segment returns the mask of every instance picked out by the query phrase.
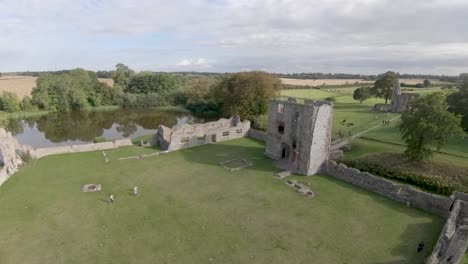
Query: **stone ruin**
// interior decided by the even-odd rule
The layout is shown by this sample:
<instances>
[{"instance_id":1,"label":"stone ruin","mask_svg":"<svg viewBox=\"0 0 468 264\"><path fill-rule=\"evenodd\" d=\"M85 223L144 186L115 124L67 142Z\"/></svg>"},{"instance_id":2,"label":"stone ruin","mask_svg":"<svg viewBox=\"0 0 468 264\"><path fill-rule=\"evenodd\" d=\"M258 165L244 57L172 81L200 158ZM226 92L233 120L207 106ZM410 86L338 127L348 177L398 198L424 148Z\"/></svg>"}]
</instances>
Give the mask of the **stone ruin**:
<instances>
[{"instance_id":1,"label":"stone ruin","mask_svg":"<svg viewBox=\"0 0 468 264\"><path fill-rule=\"evenodd\" d=\"M302 103L298 103L295 98L288 98L287 101L278 99L270 101L269 110L268 126L266 138L266 150L265 154L276 161L277 166L290 172L305 175L313 175L320 171L322 164L329 159L330 152L333 106L331 102L306 100Z\"/></svg>"},{"instance_id":2,"label":"stone ruin","mask_svg":"<svg viewBox=\"0 0 468 264\"><path fill-rule=\"evenodd\" d=\"M177 125L171 128L160 125L157 132L152 141L153 144L159 144L162 150L166 150L170 151L208 144L214 142L218 142L245 137L250 129L250 121L246 120L241 122L239 115L228 119L222 118L217 121L193 125L187 124Z\"/></svg>"},{"instance_id":3,"label":"stone ruin","mask_svg":"<svg viewBox=\"0 0 468 264\"><path fill-rule=\"evenodd\" d=\"M399 113L406 109L408 106L410 101L420 96L418 95L420 94L412 93L402 93L401 90L400 83L399 79L395 79L392 91L392 99L391 104L376 104L374 107L374 111Z\"/></svg>"},{"instance_id":4,"label":"stone ruin","mask_svg":"<svg viewBox=\"0 0 468 264\"><path fill-rule=\"evenodd\" d=\"M22 164L21 154L26 151L29 151L26 146L20 145L17 140L13 137L11 133L5 131L4 129L0 128L0 186L14 173L18 170L18 166Z\"/></svg>"},{"instance_id":5,"label":"stone ruin","mask_svg":"<svg viewBox=\"0 0 468 264\"><path fill-rule=\"evenodd\" d=\"M98 192L102 191L102 185L100 184L85 184L86 185L83 185L81 190L83 191L81 192Z\"/></svg>"}]
</instances>

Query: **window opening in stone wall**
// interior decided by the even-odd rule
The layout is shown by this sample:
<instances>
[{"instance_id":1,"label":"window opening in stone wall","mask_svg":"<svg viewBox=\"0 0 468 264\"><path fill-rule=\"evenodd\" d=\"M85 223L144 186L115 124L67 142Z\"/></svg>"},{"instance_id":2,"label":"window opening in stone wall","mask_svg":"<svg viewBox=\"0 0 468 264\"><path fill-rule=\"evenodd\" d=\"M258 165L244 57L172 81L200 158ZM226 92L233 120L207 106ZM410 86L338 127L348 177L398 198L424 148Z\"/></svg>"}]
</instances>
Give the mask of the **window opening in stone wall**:
<instances>
[{"instance_id":1,"label":"window opening in stone wall","mask_svg":"<svg viewBox=\"0 0 468 264\"><path fill-rule=\"evenodd\" d=\"M181 138L181 143L188 143L189 141L189 137L185 137Z\"/></svg>"},{"instance_id":2,"label":"window opening in stone wall","mask_svg":"<svg viewBox=\"0 0 468 264\"><path fill-rule=\"evenodd\" d=\"M202 136L198 136L197 139L199 141L204 141L205 140L205 136L204 135Z\"/></svg>"},{"instance_id":3,"label":"window opening in stone wall","mask_svg":"<svg viewBox=\"0 0 468 264\"><path fill-rule=\"evenodd\" d=\"M227 136L229 136L230 132L228 131L225 132L224 131L222 135L226 137Z\"/></svg>"},{"instance_id":4,"label":"window opening in stone wall","mask_svg":"<svg viewBox=\"0 0 468 264\"><path fill-rule=\"evenodd\" d=\"M277 126L278 130L279 135L280 134L284 134L285 126L283 122L278 122L278 128Z\"/></svg>"},{"instance_id":5,"label":"window opening in stone wall","mask_svg":"<svg viewBox=\"0 0 468 264\"><path fill-rule=\"evenodd\" d=\"M278 104L278 113L283 113L284 111L284 104Z\"/></svg>"},{"instance_id":6,"label":"window opening in stone wall","mask_svg":"<svg viewBox=\"0 0 468 264\"><path fill-rule=\"evenodd\" d=\"M236 132L237 134L241 134L242 133L242 129L237 129Z\"/></svg>"}]
</instances>

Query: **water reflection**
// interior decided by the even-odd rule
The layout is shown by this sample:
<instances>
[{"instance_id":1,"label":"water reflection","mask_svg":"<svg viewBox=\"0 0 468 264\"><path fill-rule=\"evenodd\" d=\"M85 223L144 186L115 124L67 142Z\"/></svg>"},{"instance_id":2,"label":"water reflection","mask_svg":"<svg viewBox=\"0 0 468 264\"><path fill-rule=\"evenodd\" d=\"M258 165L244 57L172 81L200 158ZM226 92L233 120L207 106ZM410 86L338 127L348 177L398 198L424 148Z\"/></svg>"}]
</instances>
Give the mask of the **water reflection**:
<instances>
[{"instance_id":1,"label":"water reflection","mask_svg":"<svg viewBox=\"0 0 468 264\"><path fill-rule=\"evenodd\" d=\"M39 147L89 143L98 137L103 137L107 139L117 139L129 137L134 137L154 133L160 124L170 127L174 125L189 122L203 122L204 120L196 118L189 113L172 111L165 111L154 109L119 109L119 110L96 112L79 112L57 113L36 117L21 119L10 119L2 125L16 137L20 143Z\"/></svg>"}]
</instances>

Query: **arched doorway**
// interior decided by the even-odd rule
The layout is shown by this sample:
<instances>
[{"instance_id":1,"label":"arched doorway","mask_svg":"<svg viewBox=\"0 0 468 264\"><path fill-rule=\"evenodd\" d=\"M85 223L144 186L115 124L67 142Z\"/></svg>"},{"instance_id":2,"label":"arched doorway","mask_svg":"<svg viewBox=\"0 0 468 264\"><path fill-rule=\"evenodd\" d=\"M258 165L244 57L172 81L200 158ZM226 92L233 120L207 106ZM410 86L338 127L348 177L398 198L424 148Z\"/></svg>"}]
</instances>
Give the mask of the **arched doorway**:
<instances>
[{"instance_id":1,"label":"arched doorway","mask_svg":"<svg viewBox=\"0 0 468 264\"><path fill-rule=\"evenodd\" d=\"M290 147L286 144L282 143L284 144L281 144L281 157L282 159L286 159L289 158L290 151Z\"/></svg>"}]
</instances>

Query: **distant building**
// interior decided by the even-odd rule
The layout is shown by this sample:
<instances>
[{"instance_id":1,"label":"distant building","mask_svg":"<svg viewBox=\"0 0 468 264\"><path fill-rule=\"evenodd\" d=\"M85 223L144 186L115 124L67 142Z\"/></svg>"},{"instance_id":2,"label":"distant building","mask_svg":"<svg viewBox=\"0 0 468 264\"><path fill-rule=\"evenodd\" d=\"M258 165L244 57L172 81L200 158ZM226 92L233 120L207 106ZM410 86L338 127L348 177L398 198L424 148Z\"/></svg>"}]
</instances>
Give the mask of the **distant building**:
<instances>
[{"instance_id":1,"label":"distant building","mask_svg":"<svg viewBox=\"0 0 468 264\"><path fill-rule=\"evenodd\" d=\"M271 158L277 160L277 164L282 168L298 174L309 175L316 174L320 170L323 163L328 160L330 152L332 121L333 106L331 102L306 100L302 103L297 102L293 97L286 100L272 100L269 104L269 114L266 144L266 155Z\"/></svg>"},{"instance_id":2,"label":"distant building","mask_svg":"<svg viewBox=\"0 0 468 264\"><path fill-rule=\"evenodd\" d=\"M377 111L390 112L399 113L405 110L408 106L410 101L420 96L418 95L420 94L412 93L402 93L401 90L400 83L398 79L395 79L393 87L391 104L377 104L374 106L374 110Z\"/></svg>"}]
</instances>

